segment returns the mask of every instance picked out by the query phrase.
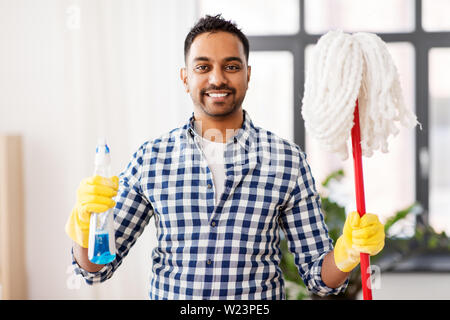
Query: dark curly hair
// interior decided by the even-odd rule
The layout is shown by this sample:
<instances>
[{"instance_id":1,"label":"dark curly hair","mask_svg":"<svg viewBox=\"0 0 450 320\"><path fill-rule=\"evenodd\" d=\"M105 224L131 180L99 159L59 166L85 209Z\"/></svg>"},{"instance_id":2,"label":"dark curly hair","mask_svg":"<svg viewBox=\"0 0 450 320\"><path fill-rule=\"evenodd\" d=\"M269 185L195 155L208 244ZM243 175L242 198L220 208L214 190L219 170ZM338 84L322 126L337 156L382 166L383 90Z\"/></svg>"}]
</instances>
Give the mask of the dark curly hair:
<instances>
[{"instance_id":1,"label":"dark curly hair","mask_svg":"<svg viewBox=\"0 0 450 320\"><path fill-rule=\"evenodd\" d=\"M191 46L195 38L199 35L203 33L210 32L212 33L221 31L228 32L237 36L241 41L243 45L246 58L247 63L248 62L249 52L249 42L247 38L237 26L234 22L225 20L220 14L213 16L207 15L201 19L195 24L187 35L184 44L184 54L185 62Z\"/></svg>"}]
</instances>

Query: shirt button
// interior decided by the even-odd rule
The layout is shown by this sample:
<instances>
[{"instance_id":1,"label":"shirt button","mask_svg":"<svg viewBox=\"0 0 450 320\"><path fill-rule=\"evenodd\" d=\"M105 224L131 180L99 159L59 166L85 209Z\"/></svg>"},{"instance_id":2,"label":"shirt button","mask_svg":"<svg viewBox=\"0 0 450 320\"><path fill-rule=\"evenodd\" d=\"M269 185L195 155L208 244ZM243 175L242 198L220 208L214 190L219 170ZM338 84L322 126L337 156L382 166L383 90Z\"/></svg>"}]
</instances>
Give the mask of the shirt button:
<instances>
[{"instance_id":1,"label":"shirt button","mask_svg":"<svg viewBox=\"0 0 450 320\"><path fill-rule=\"evenodd\" d=\"M216 226L216 222L214 221L212 221L211 226L214 227Z\"/></svg>"},{"instance_id":2,"label":"shirt button","mask_svg":"<svg viewBox=\"0 0 450 320\"><path fill-rule=\"evenodd\" d=\"M209 183L207 186L208 189L211 189L212 187L211 183L210 185Z\"/></svg>"},{"instance_id":3,"label":"shirt button","mask_svg":"<svg viewBox=\"0 0 450 320\"><path fill-rule=\"evenodd\" d=\"M208 259L207 262L208 266L209 265L212 263L211 259Z\"/></svg>"}]
</instances>

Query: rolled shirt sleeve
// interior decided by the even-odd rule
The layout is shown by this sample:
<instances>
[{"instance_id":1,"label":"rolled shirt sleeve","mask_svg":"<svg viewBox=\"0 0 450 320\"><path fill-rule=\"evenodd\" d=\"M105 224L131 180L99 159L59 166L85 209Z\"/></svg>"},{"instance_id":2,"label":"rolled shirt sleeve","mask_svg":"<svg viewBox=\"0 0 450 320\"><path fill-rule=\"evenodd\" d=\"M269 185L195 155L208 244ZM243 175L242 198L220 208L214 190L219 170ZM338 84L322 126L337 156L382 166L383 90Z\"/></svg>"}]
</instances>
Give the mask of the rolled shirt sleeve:
<instances>
[{"instance_id":1,"label":"rolled shirt sleeve","mask_svg":"<svg viewBox=\"0 0 450 320\"><path fill-rule=\"evenodd\" d=\"M329 288L323 281L321 276L322 266L324 258L333 248L332 240L329 236L327 227L321 209L320 197L315 187L315 183L309 166L306 160L306 156L302 151L300 154L300 162L299 173L296 185L292 192L291 196L280 218L281 226L288 241L288 248L293 253L296 266L298 267L299 273L305 284L310 291L320 296L333 294L337 294L344 291L348 284L348 279L340 286L336 288Z\"/></svg>"}]
</instances>

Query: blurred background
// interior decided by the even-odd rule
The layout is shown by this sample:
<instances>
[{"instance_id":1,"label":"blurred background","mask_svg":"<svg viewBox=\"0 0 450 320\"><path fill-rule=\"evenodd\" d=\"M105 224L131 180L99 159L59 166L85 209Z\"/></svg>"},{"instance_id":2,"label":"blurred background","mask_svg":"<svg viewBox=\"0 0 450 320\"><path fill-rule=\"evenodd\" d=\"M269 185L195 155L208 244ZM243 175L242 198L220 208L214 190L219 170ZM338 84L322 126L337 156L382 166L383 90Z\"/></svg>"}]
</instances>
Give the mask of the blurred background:
<instances>
[{"instance_id":1,"label":"blurred background","mask_svg":"<svg viewBox=\"0 0 450 320\"><path fill-rule=\"evenodd\" d=\"M71 241L64 231L64 225L75 202L75 192L81 179L92 174L97 136L105 135L111 149L113 171L117 174L125 168L131 156L141 144L185 123L192 113L192 104L179 79L179 69L184 66L183 52L184 38L197 20L203 15L221 13L238 24L250 40L252 76L244 105L254 123L300 145L306 152L319 191L347 211L355 209L352 160L343 161L325 151L305 133L300 111L305 73L311 46L328 30L339 29L348 32L364 31L377 33L387 44L399 71L406 104L416 113L423 130L401 128L401 133L390 141L390 152L363 159L367 211L378 214L383 223L390 222L389 237L408 246L387 248L386 263L373 294L375 299L448 299L450 283L450 247L447 242L450 231L450 71L450 0L141 0L0 0L0 299L147 299L152 250L156 243L154 223L150 224L113 277L101 285L87 286L81 277L71 274ZM321 185L328 176L343 169L333 185Z\"/></svg>"}]
</instances>

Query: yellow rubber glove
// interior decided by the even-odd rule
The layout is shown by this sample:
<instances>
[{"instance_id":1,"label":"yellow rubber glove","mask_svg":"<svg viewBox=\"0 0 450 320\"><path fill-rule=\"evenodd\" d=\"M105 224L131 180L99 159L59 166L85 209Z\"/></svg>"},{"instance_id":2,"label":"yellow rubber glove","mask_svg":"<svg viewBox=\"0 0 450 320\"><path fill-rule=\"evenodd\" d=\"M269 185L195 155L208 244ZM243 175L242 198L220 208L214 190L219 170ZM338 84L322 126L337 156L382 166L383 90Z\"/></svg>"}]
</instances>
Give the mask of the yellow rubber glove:
<instances>
[{"instance_id":1,"label":"yellow rubber glove","mask_svg":"<svg viewBox=\"0 0 450 320\"><path fill-rule=\"evenodd\" d=\"M96 175L85 179L81 182L77 190L77 201L65 226L65 230L69 237L81 246L87 249L89 240L89 231L90 215L92 212L99 213L106 211L111 208L115 207L116 202L112 199L117 193L119 180L117 176L114 176L109 179Z\"/></svg>"},{"instance_id":2,"label":"yellow rubber glove","mask_svg":"<svg viewBox=\"0 0 450 320\"><path fill-rule=\"evenodd\" d=\"M360 260L360 253L366 253L372 256L377 254L383 249L385 240L384 226L380 222L377 216L373 214L367 213L361 218L357 212L351 212L348 216L344 225L343 233L336 242L334 250L334 259L337 266L342 272L349 272L359 264Z\"/></svg>"}]
</instances>

